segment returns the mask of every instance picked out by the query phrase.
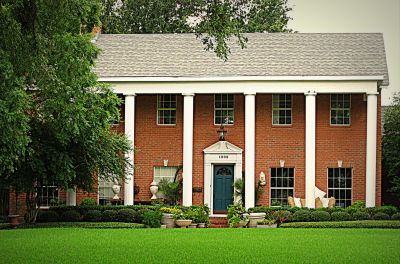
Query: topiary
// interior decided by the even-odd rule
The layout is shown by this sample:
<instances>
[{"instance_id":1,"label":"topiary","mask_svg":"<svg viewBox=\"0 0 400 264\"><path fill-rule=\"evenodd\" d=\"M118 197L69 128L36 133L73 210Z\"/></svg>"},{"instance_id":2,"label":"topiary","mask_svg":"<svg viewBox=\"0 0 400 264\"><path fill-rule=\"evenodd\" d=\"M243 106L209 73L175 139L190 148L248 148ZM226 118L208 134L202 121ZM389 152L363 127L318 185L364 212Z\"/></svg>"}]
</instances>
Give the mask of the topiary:
<instances>
[{"instance_id":1,"label":"topiary","mask_svg":"<svg viewBox=\"0 0 400 264\"><path fill-rule=\"evenodd\" d=\"M84 220L90 222L100 222L102 219L102 215L101 211L97 210L90 210L86 212L83 217Z\"/></svg>"},{"instance_id":2,"label":"topiary","mask_svg":"<svg viewBox=\"0 0 400 264\"><path fill-rule=\"evenodd\" d=\"M117 211L115 210L105 210L104 212L103 210L102 217L102 221L107 222L112 222L117 221Z\"/></svg>"},{"instance_id":3,"label":"topiary","mask_svg":"<svg viewBox=\"0 0 400 264\"><path fill-rule=\"evenodd\" d=\"M362 211L357 211L352 214L352 215L355 221L356 220L368 220L370 219L370 215L366 212Z\"/></svg>"},{"instance_id":4,"label":"topiary","mask_svg":"<svg viewBox=\"0 0 400 264\"><path fill-rule=\"evenodd\" d=\"M329 221L331 220L331 216L328 212L324 211L317 210L319 211L314 211L310 213L310 220L316 222Z\"/></svg>"},{"instance_id":5,"label":"topiary","mask_svg":"<svg viewBox=\"0 0 400 264\"><path fill-rule=\"evenodd\" d=\"M376 213L375 215L373 215L372 219L375 220L390 220L390 216L388 214L380 212Z\"/></svg>"},{"instance_id":6,"label":"topiary","mask_svg":"<svg viewBox=\"0 0 400 264\"><path fill-rule=\"evenodd\" d=\"M148 211L143 214L143 224L150 227L157 228L161 226L162 212L157 210L158 211Z\"/></svg>"},{"instance_id":7,"label":"topiary","mask_svg":"<svg viewBox=\"0 0 400 264\"><path fill-rule=\"evenodd\" d=\"M61 218L62 221L69 222L74 222L79 221L81 217L80 213L74 210L69 210L71 211L66 211L62 213Z\"/></svg>"},{"instance_id":8,"label":"topiary","mask_svg":"<svg viewBox=\"0 0 400 264\"><path fill-rule=\"evenodd\" d=\"M391 217L392 220L400 220L400 213L395 213L397 214L393 214Z\"/></svg>"},{"instance_id":9,"label":"topiary","mask_svg":"<svg viewBox=\"0 0 400 264\"><path fill-rule=\"evenodd\" d=\"M306 222L310 221L310 211L306 210L300 210L293 213L292 218L293 221L298 222Z\"/></svg>"},{"instance_id":10,"label":"topiary","mask_svg":"<svg viewBox=\"0 0 400 264\"><path fill-rule=\"evenodd\" d=\"M135 222L135 218L136 214L135 210L131 209L122 209L118 211L117 217L118 221L123 222Z\"/></svg>"},{"instance_id":11,"label":"topiary","mask_svg":"<svg viewBox=\"0 0 400 264\"><path fill-rule=\"evenodd\" d=\"M80 206L95 206L97 205L96 201L92 200L94 199L88 198L83 199L80 203Z\"/></svg>"},{"instance_id":12,"label":"topiary","mask_svg":"<svg viewBox=\"0 0 400 264\"><path fill-rule=\"evenodd\" d=\"M333 212L331 215L331 220L334 221L348 221L352 220L352 216L349 213L340 211L338 212Z\"/></svg>"},{"instance_id":13,"label":"topiary","mask_svg":"<svg viewBox=\"0 0 400 264\"><path fill-rule=\"evenodd\" d=\"M36 220L38 222L57 222L59 218L59 216L57 212L53 211L39 211Z\"/></svg>"}]
</instances>

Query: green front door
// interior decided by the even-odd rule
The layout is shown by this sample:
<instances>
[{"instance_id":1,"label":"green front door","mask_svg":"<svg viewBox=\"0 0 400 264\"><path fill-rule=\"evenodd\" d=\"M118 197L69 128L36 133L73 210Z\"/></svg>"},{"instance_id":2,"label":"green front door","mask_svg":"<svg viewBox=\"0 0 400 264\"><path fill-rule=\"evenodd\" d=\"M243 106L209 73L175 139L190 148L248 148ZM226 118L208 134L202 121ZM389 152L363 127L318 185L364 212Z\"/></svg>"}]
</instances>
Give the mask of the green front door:
<instances>
[{"instance_id":1,"label":"green front door","mask_svg":"<svg viewBox=\"0 0 400 264\"><path fill-rule=\"evenodd\" d=\"M233 203L233 183L234 175L233 166L227 165L215 165L214 168L214 180L213 185L214 183L213 194L213 213L227 213L227 207Z\"/></svg>"}]
</instances>

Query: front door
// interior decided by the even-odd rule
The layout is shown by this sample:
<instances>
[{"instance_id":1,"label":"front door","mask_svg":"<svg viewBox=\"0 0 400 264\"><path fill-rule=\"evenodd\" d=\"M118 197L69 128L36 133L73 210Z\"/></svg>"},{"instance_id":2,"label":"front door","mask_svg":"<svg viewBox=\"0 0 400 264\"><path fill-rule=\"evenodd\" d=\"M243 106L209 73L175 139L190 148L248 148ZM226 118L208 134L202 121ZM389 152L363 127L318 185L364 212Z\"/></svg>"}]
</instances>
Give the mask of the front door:
<instances>
[{"instance_id":1,"label":"front door","mask_svg":"<svg viewBox=\"0 0 400 264\"><path fill-rule=\"evenodd\" d=\"M234 173L233 166L229 165L215 165L214 168L213 204L213 213L227 213L227 207L233 203L233 185Z\"/></svg>"}]
</instances>

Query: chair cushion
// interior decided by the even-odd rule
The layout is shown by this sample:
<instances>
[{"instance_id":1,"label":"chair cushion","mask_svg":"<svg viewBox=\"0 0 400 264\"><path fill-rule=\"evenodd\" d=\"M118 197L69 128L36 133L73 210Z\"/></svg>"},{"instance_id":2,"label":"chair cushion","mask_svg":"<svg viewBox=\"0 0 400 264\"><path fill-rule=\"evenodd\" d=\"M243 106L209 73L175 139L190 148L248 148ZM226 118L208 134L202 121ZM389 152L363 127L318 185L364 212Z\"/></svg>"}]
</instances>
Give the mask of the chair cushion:
<instances>
[{"instance_id":1,"label":"chair cushion","mask_svg":"<svg viewBox=\"0 0 400 264\"><path fill-rule=\"evenodd\" d=\"M334 208L336 203L336 199L334 197L330 197L332 198L329 198L328 208Z\"/></svg>"},{"instance_id":2,"label":"chair cushion","mask_svg":"<svg viewBox=\"0 0 400 264\"><path fill-rule=\"evenodd\" d=\"M329 202L330 199L328 198L320 198L321 201L324 208L328 208Z\"/></svg>"},{"instance_id":3,"label":"chair cushion","mask_svg":"<svg viewBox=\"0 0 400 264\"><path fill-rule=\"evenodd\" d=\"M315 200L315 207L316 209L321 208L323 208L323 204L320 198L318 196Z\"/></svg>"},{"instance_id":4,"label":"chair cushion","mask_svg":"<svg viewBox=\"0 0 400 264\"><path fill-rule=\"evenodd\" d=\"M294 206L295 208L295 202L293 197L292 196L288 196L288 203L289 207L293 208Z\"/></svg>"},{"instance_id":5,"label":"chair cushion","mask_svg":"<svg viewBox=\"0 0 400 264\"><path fill-rule=\"evenodd\" d=\"M317 197L321 198L325 198L324 197L326 194L327 193L321 190L317 187L315 185L314 191L316 199Z\"/></svg>"},{"instance_id":6,"label":"chair cushion","mask_svg":"<svg viewBox=\"0 0 400 264\"><path fill-rule=\"evenodd\" d=\"M305 208L306 206L306 199L300 199L301 203L301 206Z\"/></svg>"},{"instance_id":7,"label":"chair cushion","mask_svg":"<svg viewBox=\"0 0 400 264\"><path fill-rule=\"evenodd\" d=\"M301 200L302 199L298 198L294 197L294 202L296 207L300 207L301 208L302 207Z\"/></svg>"}]
</instances>

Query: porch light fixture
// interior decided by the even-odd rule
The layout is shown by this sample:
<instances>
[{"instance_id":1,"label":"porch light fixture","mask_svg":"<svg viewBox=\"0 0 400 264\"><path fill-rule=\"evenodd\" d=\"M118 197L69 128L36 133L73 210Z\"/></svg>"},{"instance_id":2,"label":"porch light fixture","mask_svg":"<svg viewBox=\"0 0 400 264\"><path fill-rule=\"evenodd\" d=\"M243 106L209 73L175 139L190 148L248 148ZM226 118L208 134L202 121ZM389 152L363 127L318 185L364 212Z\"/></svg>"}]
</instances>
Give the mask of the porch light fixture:
<instances>
[{"instance_id":1,"label":"porch light fixture","mask_svg":"<svg viewBox=\"0 0 400 264\"><path fill-rule=\"evenodd\" d=\"M285 160L280 160L280 166L281 168L285 167Z\"/></svg>"},{"instance_id":2,"label":"porch light fixture","mask_svg":"<svg viewBox=\"0 0 400 264\"><path fill-rule=\"evenodd\" d=\"M225 133L227 132L224 128L223 124L221 124L220 128L217 130L218 136L219 141L225 141Z\"/></svg>"},{"instance_id":3,"label":"porch light fixture","mask_svg":"<svg viewBox=\"0 0 400 264\"><path fill-rule=\"evenodd\" d=\"M266 184L266 176L264 172L262 172L264 171L260 172L260 175L259 179L260 183L261 186L265 186Z\"/></svg>"},{"instance_id":4,"label":"porch light fixture","mask_svg":"<svg viewBox=\"0 0 400 264\"><path fill-rule=\"evenodd\" d=\"M341 168L342 168L343 162L342 160L337 160L338 167Z\"/></svg>"}]
</instances>

